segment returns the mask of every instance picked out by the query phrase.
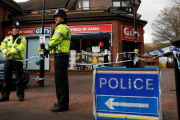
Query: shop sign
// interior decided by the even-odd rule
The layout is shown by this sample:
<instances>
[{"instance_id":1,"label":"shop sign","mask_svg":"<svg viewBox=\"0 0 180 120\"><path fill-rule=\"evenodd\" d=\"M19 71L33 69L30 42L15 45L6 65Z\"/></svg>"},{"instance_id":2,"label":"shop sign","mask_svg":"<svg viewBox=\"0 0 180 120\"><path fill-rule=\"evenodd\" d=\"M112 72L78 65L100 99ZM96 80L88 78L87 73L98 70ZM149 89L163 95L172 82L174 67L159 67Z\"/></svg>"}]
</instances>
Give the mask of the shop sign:
<instances>
[{"instance_id":1,"label":"shop sign","mask_svg":"<svg viewBox=\"0 0 180 120\"><path fill-rule=\"evenodd\" d=\"M29 35L42 34L42 28L40 27L36 27L38 28L22 28L20 31L20 35ZM51 34L51 28L49 27L45 27L44 30L44 34ZM6 29L5 32L6 37L7 36L12 35L12 30L10 29Z\"/></svg>"},{"instance_id":2,"label":"shop sign","mask_svg":"<svg viewBox=\"0 0 180 120\"><path fill-rule=\"evenodd\" d=\"M44 30L44 34L51 34L51 28L49 27L45 27ZM42 34L42 28L40 26L39 28L35 28L35 34Z\"/></svg>"},{"instance_id":3,"label":"shop sign","mask_svg":"<svg viewBox=\"0 0 180 120\"><path fill-rule=\"evenodd\" d=\"M34 35L35 31L35 28L22 28L20 31L20 35ZM7 29L6 31L5 29L5 35L7 36L12 35L12 30L11 29Z\"/></svg>"},{"instance_id":4,"label":"shop sign","mask_svg":"<svg viewBox=\"0 0 180 120\"><path fill-rule=\"evenodd\" d=\"M102 25L92 25L78 26L69 26L71 33L88 33L103 32L112 32L112 25L110 24L106 24Z\"/></svg>"},{"instance_id":5,"label":"shop sign","mask_svg":"<svg viewBox=\"0 0 180 120\"><path fill-rule=\"evenodd\" d=\"M134 27L133 27L122 25L121 28L122 36L122 40L135 41L134 34ZM140 28L137 29L137 35L138 33L137 38L138 36L138 42L142 42L142 33Z\"/></svg>"}]
</instances>

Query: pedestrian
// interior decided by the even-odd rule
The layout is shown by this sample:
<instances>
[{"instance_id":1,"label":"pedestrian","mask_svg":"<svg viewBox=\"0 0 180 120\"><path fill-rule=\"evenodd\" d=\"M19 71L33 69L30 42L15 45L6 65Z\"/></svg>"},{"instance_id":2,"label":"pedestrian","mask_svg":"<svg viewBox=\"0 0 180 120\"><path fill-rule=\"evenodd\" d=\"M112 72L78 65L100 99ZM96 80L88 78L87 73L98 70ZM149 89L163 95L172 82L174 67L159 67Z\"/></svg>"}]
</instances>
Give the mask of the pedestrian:
<instances>
[{"instance_id":1,"label":"pedestrian","mask_svg":"<svg viewBox=\"0 0 180 120\"><path fill-rule=\"evenodd\" d=\"M11 88L11 81L13 73L13 71L15 72L16 80L16 86L17 96L19 101L23 101L24 99L24 87L22 79L23 73L23 60L25 51L26 43L26 38L22 36L19 35L21 27L19 22L18 21L14 21L12 25L12 31L13 35L11 35L5 38L1 43L1 50L3 54L3 56L6 60L5 59L4 70L4 84L3 89L1 95L0 102L8 101L9 99L10 92Z\"/></svg>"},{"instance_id":2,"label":"pedestrian","mask_svg":"<svg viewBox=\"0 0 180 120\"><path fill-rule=\"evenodd\" d=\"M57 102L54 103L54 107L50 108L52 112L67 111L69 110L69 88L68 77L68 73L69 53L70 46L71 40L71 35L69 27L65 24L67 24L67 19L66 12L62 9L58 9L54 15L53 17L55 18L56 27L53 35L49 41L49 42L48 46L46 46L44 54L46 56L48 55L50 50L53 50L54 56L55 75L55 80L56 92Z\"/></svg>"}]
</instances>

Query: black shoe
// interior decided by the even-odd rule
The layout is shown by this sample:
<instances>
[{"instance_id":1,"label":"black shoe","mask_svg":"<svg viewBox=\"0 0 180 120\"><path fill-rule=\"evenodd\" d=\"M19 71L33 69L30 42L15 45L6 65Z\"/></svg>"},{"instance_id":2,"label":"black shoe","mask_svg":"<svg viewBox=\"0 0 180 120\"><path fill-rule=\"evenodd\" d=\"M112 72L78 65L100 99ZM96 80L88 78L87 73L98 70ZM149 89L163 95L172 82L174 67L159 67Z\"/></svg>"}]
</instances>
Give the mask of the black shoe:
<instances>
[{"instance_id":1,"label":"black shoe","mask_svg":"<svg viewBox=\"0 0 180 120\"><path fill-rule=\"evenodd\" d=\"M0 102L8 101L9 99L9 97L2 97L0 100Z\"/></svg>"},{"instance_id":2,"label":"black shoe","mask_svg":"<svg viewBox=\"0 0 180 120\"><path fill-rule=\"evenodd\" d=\"M53 112L59 112L68 111L68 108L62 107L55 107L57 106L51 108L52 113Z\"/></svg>"},{"instance_id":3,"label":"black shoe","mask_svg":"<svg viewBox=\"0 0 180 120\"><path fill-rule=\"evenodd\" d=\"M59 104L56 102L54 104L55 107L58 107Z\"/></svg>"},{"instance_id":4,"label":"black shoe","mask_svg":"<svg viewBox=\"0 0 180 120\"><path fill-rule=\"evenodd\" d=\"M18 98L19 101L24 101L24 98Z\"/></svg>"}]
</instances>

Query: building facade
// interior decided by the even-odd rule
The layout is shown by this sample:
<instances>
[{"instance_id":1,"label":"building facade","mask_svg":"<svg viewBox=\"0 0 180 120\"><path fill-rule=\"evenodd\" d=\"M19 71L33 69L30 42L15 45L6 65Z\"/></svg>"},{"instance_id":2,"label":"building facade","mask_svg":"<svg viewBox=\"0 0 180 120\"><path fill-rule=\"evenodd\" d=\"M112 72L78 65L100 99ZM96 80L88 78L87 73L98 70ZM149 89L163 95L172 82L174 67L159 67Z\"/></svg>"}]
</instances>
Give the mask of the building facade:
<instances>
[{"instance_id":1,"label":"building facade","mask_svg":"<svg viewBox=\"0 0 180 120\"><path fill-rule=\"evenodd\" d=\"M132 61L134 54L130 53L134 51L135 47L134 34L134 20L132 15L109 14L108 9L110 6L115 5L117 6L121 4L124 5L128 3L114 3L110 0L106 0L100 3L94 0L69 0L63 5L60 7L65 9L67 13L68 21L68 25L70 28L72 35L71 45L70 50L71 50L70 59L69 71L92 71L92 64L99 63L99 66L108 66L102 63L114 62L117 63L107 65L110 66L115 66L138 67L144 67L144 62L139 60L138 65L134 66ZM41 17L42 10L38 10L38 8L35 10L26 10L26 15L19 17L14 18L16 19L6 20L2 21L4 34L3 37L7 36L12 34L11 29L11 24L14 20L18 20L21 24L21 34L27 37L27 41L26 54L26 58L29 58L33 56L38 53L39 42L39 38L42 32L42 15ZM50 39L52 31L55 27L53 15L56 9L49 6L49 10L46 10L45 21L45 44L47 45L49 39ZM144 54L144 47L143 28L147 23L146 21L138 19L137 21L138 35L138 44L139 54ZM53 56L50 56L50 59L45 59L45 68L46 72L54 73L54 65ZM32 62L30 63L26 62L29 71L34 71L39 70L39 66ZM34 61L40 58L37 57L35 57L29 61ZM24 3L19 5L23 8L26 4ZM118 53L122 53L127 52L123 54L116 54ZM127 62L120 62L122 61L129 61Z\"/></svg>"}]
</instances>

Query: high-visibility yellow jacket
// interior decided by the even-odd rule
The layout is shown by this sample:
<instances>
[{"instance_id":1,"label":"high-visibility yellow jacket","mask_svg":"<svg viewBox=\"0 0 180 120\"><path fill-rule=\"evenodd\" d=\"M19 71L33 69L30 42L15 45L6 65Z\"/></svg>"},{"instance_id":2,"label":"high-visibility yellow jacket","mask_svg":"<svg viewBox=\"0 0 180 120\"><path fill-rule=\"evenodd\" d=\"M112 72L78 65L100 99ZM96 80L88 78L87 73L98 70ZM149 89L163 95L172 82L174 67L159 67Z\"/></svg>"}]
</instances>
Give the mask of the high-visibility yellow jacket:
<instances>
[{"instance_id":1,"label":"high-visibility yellow jacket","mask_svg":"<svg viewBox=\"0 0 180 120\"><path fill-rule=\"evenodd\" d=\"M12 35L7 37L1 42L1 50L4 56L4 58L10 59L12 60L19 61L23 62L24 55L26 44L26 38L22 36L17 37L15 41L14 42L13 44L13 37ZM9 52L7 51L11 52L12 55L9 57L6 56L6 52Z\"/></svg>"},{"instance_id":2,"label":"high-visibility yellow jacket","mask_svg":"<svg viewBox=\"0 0 180 120\"><path fill-rule=\"evenodd\" d=\"M51 50L50 54L59 53L69 53L70 46L71 40L71 33L69 27L65 24L59 24L55 29L55 31L52 37L49 41L48 47L47 45L46 48L47 50Z\"/></svg>"}]
</instances>

